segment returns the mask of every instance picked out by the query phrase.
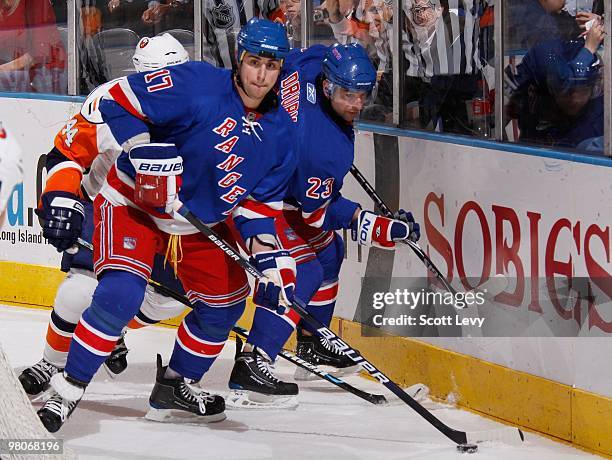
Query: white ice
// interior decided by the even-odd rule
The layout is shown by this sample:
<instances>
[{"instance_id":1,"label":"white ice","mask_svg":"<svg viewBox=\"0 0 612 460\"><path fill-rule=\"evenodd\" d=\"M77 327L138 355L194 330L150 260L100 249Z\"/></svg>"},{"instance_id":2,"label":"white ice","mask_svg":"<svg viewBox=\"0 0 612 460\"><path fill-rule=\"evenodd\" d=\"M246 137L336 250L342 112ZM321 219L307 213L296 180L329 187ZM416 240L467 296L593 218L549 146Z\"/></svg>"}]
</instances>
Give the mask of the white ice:
<instances>
[{"instance_id":1,"label":"white ice","mask_svg":"<svg viewBox=\"0 0 612 460\"><path fill-rule=\"evenodd\" d=\"M398 459L441 460L458 458L508 460L534 460L594 458L587 453L527 432L526 441L519 447L497 443L481 444L477 454L458 454L453 444L381 385L357 376L346 378L348 382L370 392L385 394L390 401L389 406L374 406L322 380L300 384L299 407L295 410L250 411L246 410L231 410L226 421L207 425L156 423L143 419L148 407L147 399L154 383L156 353L161 353L166 363L171 353L176 330L152 327L129 333L126 340L129 348L129 369L112 382L102 369L88 388L84 399L58 435L82 459L122 459L155 460L196 458L201 459ZM0 341L13 366L19 370L38 361L41 357L49 311L0 306ZM474 414L439 404L430 403L435 415L454 428L470 431L498 428L504 426ZM204 378L203 387L218 392L227 392L227 380L233 364L234 344L229 341L222 354ZM294 367L280 358L276 368L280 377L291 381Z\"/></svg>"}]
</instances>

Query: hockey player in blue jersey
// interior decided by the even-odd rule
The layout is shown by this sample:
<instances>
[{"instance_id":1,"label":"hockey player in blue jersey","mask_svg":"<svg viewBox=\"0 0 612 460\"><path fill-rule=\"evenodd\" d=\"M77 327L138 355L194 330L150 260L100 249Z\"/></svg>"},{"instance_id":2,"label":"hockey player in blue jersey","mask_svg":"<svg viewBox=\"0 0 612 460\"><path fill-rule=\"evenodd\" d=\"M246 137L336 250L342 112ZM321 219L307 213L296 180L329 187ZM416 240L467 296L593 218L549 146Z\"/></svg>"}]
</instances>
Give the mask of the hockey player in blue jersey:
<instances>
[{"instance_id":1,"label":"hockey player in blue jersey","mask_svg":"<svg viewBox=\"0 0 612 460\"><path fill-rule=\"evenodd\" d=\"M401 219L389 219L361 209L359 204L342 196L341 191L345 175L349 172L354 156L354 139L353 122L362 110L376 82L376 73L364 49L359 44L343 45L336 44L330 47L317 45L305 50L292 50L285 63L280 86L281 102L297 127L298 166L290 182L283 215L277 219L277 233L282 245L296 260L298 269L295 296L307 303L309 312L324 324L330 324L338 290L338 277L344 253L343 239L335 230L350 229L354 240L363 245L392 249L397 241L406 239L419 240L419 227L410 213L401 211ZM291 310L281 315L257 304L254 321L245 350L253 349L273 360L299 321L299 317ZM336 368L346 368L353 365L352 361L342 354L323 338L313 335L314 330L306 325L298 327L298 341L297 350L299 357L314 364L330 365ZM234 389L242 366L239 354L228 385ZM265 393L265 389L251 387L252 391Z\"/></svg>"},{"instance_id":2,"label":"hockey player in blue jersey","mask_svg":"<svg viewBox=\"0 0 612 460\"><path fill-rule=\"evenodd\" d=\"M177 199L201 220L213 227L230 244L235 243L226 221L230 216L252 255L253 263L267 276L257 282L256 296L271 307L290 303L295 282L295 262L287 252L278 248L273 218L280 213L287 186L297 160L290 143L278 143L279 136L289 138L290 121L273 91L289 46L283 25L264 20L252 20L242 28L238 38L238 65L235 73L199 61L130 76L115 83L99 104L103 119L123 150L94 203L94 265L99 281L90 306L84 312L75 331L64 371L52 377L50 397L38 414L48 431L57 431L74 410L93 376L112 349L122 330L141 304L155 253L166 252L194 307L180 325L169 366L162 366L159 355L156 382L151 394L148 418L160 421L172 420L174 410L206 423L225 419L223 397L196 390L188 384L199 381L220 353L232 327L243 311L250 289L244 271L211 242L175 212ZM68 194L55 201L51 227L67 231L78 226L79 213L72 207L74 198ZM298 393L295 384L286 384L285 392Z\"/></svg>"}]
</instances>

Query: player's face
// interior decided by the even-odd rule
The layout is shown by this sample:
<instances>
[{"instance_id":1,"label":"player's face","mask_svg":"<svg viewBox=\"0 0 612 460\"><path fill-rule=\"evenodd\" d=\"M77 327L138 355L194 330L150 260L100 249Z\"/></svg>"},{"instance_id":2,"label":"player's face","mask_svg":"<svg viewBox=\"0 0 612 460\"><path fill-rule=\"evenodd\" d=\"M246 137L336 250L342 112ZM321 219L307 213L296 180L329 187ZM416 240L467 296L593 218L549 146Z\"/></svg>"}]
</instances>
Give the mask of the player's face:
<instances>
[{"instance_id":1,"label":"player's face","mask_svg":"<svg viewBox=\"0 0 612 460\"><path fill-rule=\"evenodd\" d=\"M367 101L369 94L363 91L350 91L344 88L336 87L334 89L330 99L332 107L337 114L347 122L353 122L358 116L363 109Z\"/></svg>"},{"instance_id":2,"label":"player's face","mask_svg":"<svg viewBox=\"0 0 612 460\"><path fill-rule=\"evenodd\" d=\"M281 61L274 59L268 58L246 53L241 63L240 70L240 76L244 90L247 96L255 100L262 100L268 92L273 88L279 76L281 68Z\"/></svg>"}]
</instances>

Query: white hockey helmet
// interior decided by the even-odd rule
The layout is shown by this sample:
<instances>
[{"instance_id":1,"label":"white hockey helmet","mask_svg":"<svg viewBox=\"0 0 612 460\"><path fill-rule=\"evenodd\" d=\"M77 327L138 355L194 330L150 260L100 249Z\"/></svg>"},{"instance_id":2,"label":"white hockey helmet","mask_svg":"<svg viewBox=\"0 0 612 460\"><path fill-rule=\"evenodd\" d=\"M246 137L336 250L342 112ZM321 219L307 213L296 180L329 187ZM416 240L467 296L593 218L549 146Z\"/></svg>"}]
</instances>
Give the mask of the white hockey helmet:
<instances>
[{"instance_id":1,"label":"white hockey helmet","mask_svg":"<svg viewBox=\"0 0 612 460\"><path fill-rule=\"evenodd\" d=\"M134 67L138 72L142 72L154 70L169 66L181 64L188 61L189 57L187 52L180 42L169 33L164 33L163 35L152 37L143 37L138 43L133 58Z\"/></svg>"}]
</instances>

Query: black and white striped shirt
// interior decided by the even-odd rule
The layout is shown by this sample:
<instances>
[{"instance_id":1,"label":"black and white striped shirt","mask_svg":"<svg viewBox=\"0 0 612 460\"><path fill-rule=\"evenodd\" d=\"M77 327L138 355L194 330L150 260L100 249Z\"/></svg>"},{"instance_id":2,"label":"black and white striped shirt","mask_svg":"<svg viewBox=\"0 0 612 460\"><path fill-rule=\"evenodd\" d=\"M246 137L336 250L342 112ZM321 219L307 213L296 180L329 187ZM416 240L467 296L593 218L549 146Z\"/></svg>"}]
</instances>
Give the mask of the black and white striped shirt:
<instances>
[{"instance_id":1,"label":"black and white striped shirt","mask_svg":"<svg viewBox=\"0 0 612 460\"><path fill-rule=\"evenodd\" d=\"M241 27L249 20L254 17L267 17L279 7L278 0L205 0L203 6L203 33L205 40L203 55L205 60L212 60L218 67L232 68L235 57L237 35Z\"/></svg>"},{"instance_id":2,"label":"black and white striped shirt","mask_svg":"<svg viewBox=\"0 0 612 460\"><path fill-rule=\"evenodd\" d=\"M479 46L479 18L488 0L403 0L403 9L405 17L403 36L403 49L407 62L407 76L426 78L441 75L472 74L480 69Z\"/></svg>"}]
</instances>

